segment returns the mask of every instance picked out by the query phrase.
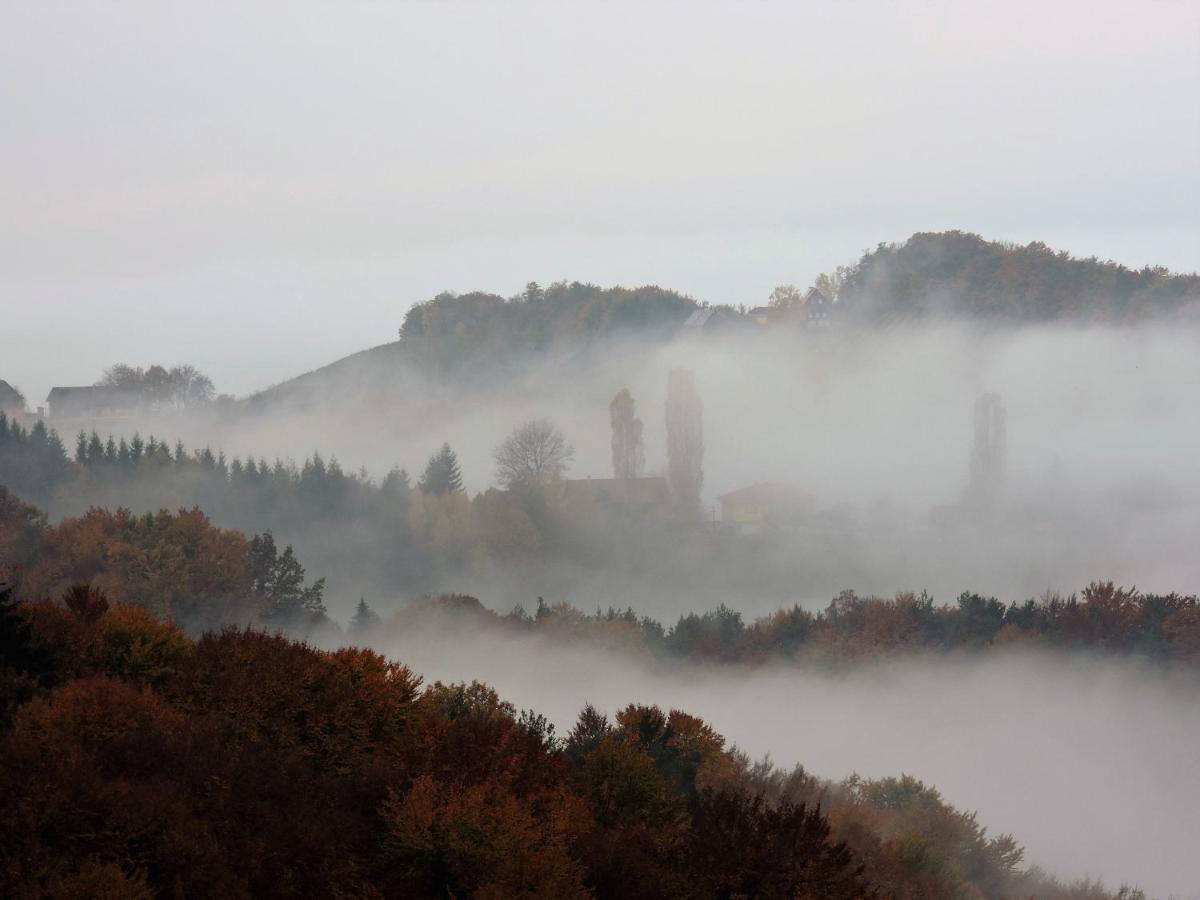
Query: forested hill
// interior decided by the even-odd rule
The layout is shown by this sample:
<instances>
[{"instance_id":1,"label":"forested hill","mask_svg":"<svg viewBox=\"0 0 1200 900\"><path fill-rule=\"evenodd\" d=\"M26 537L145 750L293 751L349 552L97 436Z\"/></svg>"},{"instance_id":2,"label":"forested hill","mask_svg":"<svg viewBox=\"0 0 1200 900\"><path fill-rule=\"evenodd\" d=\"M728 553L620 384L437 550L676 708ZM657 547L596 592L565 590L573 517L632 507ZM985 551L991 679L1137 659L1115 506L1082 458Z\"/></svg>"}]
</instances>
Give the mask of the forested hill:
<instances>
[{"instance_id":1,"label":"forested hill","mask_svg":"<svg viewBox=\"0 0 1200 900\"><path fill-rule=\"evenodd\" d=\"M815 284L838 297L830 320L837 330L949 319L988 325L1021 325L1054 322L1124 325L1185 311L1200 312L1200 274L1172 274L1163 268L1131 269L1110 261L1075 257L1036 241L1024 246L986 240L974 233L917 233L902 243L878 245L856 263L815 278ZM654 343L680 334L689 316L702 305L687 295L655 286L602 288L596 285L563 281L544 288L532 282L521 294L507 298L488 292L444 293L412 306L404 316L399 340L362 352L254 395L246 404L251 410L286 400L307 400L327 390L341 402L358 394L388 392L409 374L436 381L495 381L496 377L518 373L531 362L555 356L575 357L611 346L604 338L635 336ZM782 310L761 330L743 308L721 306L704 333L740 326L746 331L781 329L803 330L806 318L802 299L807 293L790 286L771 295ZM748 296L744 306L756 306L769 298Z\"/></svg>"},{"instance_id":2,"label":"forested hill","mask_svg":"<svg viewBox=\"0 0 1200 900\"><path fill-rule=\"evenodd\" d=\"M251 396L245 403L251 410L282 401L306 401L325 392L340 399L391 390L408 374L439 381L480 379L518 372L531 361L559 354L578 355L607 337L635 337L652 341L673 336L699 303L680 293L655 286L602 288L596 285L563 281L544 288L531 282L522 293L508 299L488 292L444 293L413 306L404 317L399 340L352 355Z\"/></svg>"},{"instance_id":3,"label":"forested hill","mask_svg":"<svg viewBox=\"0 0 1200 900\"><path fill-rule=\"evenodd\" d=\"M1023 246L987 240L975 234L952 231L940 233L917 233L901 244L883 244L865 254L856 265L840 269L837 274L839 309L845 319L866 323L935 318L954 318L1008 324L1060 321L1103 324L1127 324L1200 306L1200 274L1172 274L1162 267L1135 270L1095 258L1077 258L1036 241Z\"/></svg>"}]
</instances>

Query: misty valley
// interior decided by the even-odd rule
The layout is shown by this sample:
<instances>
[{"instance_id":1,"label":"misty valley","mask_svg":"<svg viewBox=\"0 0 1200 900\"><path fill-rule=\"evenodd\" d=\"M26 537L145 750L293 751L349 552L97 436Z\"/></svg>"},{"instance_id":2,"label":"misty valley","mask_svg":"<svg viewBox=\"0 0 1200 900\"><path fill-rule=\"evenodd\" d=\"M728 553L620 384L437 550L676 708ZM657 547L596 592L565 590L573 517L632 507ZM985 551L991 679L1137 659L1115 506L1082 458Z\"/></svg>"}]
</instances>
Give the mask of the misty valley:
<instances>
[{"instance_id":1,"label":"misty valley","mask_svg":"<svg viewBox=\"0 0 1200 900\"><path fill-rule=\"evenodd\" d=\"M243 397L217 393L222 375L170 360L110 366L90 385L54 385L43 403L0 381L0 878L17 897L263 896L1118 898L1195 896L1200 741L1200 405L1196 404L1200 279L946 231L881 246L803 288L783 284L759 307L709 305L665 288L531 283L517 295L441 293L399 315L398 338Z\"/></svg>"}]
</instances>

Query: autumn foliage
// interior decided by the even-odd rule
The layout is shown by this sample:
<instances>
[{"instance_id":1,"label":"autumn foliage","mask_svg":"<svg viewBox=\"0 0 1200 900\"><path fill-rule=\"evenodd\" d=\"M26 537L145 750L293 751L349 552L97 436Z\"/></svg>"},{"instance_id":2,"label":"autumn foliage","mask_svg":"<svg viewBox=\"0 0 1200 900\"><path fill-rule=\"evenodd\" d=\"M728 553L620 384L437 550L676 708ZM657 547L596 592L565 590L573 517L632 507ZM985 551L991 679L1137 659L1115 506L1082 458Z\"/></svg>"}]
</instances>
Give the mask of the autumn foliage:
<instances>
[{"instance_id":1,"label":"autumn foliage","mask_svg":"<svg viewBox=\"0 0 1200 900\"><path fill-rule=\"evenodd\" d=\"M563 739L542 716L515 708L482 683L423 686L417 674L366 649L323 651L262 630L228 629L195 640L141 608L111 601L92 588L79 588L65 602L0 600L0 879L12 897L300 896L933 898L970 896L1109 897L1093 885L1066 887L1020 865L1022 852L1010 836L989 837L973 816L953 810L930 788L910 778L830 783L747 760L701 720L680 711L631 704L610 719L589 706Z\"/></svg>"}]
</instances>

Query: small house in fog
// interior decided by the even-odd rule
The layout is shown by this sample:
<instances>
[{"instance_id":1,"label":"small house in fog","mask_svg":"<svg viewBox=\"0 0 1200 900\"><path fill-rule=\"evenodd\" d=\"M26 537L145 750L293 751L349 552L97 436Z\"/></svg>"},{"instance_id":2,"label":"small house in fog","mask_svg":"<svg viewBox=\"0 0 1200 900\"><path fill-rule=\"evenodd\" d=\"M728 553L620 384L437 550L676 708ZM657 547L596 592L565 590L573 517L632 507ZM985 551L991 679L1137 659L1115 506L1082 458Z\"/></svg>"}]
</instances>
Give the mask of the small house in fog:
<instances>
[{"instance_id":1,"label":"small house in fog","mask_svg":"<svg viewBox=\"0 0 1200 900\"><path fill-rule=\"evenodd\" d=\"M140 398L137 392L121 388L98 386L55 386L50 392L47 398L49 416L56 418L87 418L122 415L132 413L138 407Z\"/></svg>"},{"instance_id":2,"label":"small house in fog","mask_svg":"<svg viewBox=\"0 0 1200 900\"><path fill-rule=\"evenodd\" d=\"M22 395L6 381L0 379L0 410L10 419L23 417L25 408L25 401Z\"/></svg>"},{"instance_id":3,"label":"small house in fog","mask_svg":"<svg viewBox=\"0 0 1200 900\"><path fill-rule=\"evenodd\" d=\"M691 312L682 324L682 331L686 334L706 334L719 333L746 326L746 322L735 310L721 306L706 306L697 308Z\"/></svg>"},{"instance_id":4,"label":"small house in fog","mask_svg":"<svg viewBox=\"0 0 1200 900\"><path fill-rule=\"evenodd\" d=\"M807 329L819 331L826 330L830 327L830 315L833 306L834 300L818 288L813 287L804 295L803 302L804 324Z\"/></svg>"},{"instance_id":5,"label":"small house in fog","mask_svg":"<svg viewBox=\"0 0 1200 900\"><path fill-rule=\"evenodd\" d=\"M604 478L563 479L558 485L559 498L565 503L578 504L599 504L641 510L666 509L670 504L670 492L666 479L662 477L620 478Z\"/></svg>"},{"instance_id":6,"label":"small house in fog","mask_svg":"<svg viewBox=\"0 0 1200 900\"><path fill-rule=\"evenodd\" d=\"M815 497L810 493L781 483L758 483L720 495L718 499L721 509L721 524L743 534L755 534L774 529L784 529L798 525L813 514L815 507Z\"/></svg>"},{"instance_id":7,"label":"small house in fog","mask_svg":"<svg viewBox=\"0 0 1200 900\"><path fill-rule=\"evenodd\" d=\"M780 324L787 319L789 312L788 308L784 306L772 306L768 305L755 307L749 310L747 314L751 322L760 327L765 327Z\"/></svg>"}]
</instances>

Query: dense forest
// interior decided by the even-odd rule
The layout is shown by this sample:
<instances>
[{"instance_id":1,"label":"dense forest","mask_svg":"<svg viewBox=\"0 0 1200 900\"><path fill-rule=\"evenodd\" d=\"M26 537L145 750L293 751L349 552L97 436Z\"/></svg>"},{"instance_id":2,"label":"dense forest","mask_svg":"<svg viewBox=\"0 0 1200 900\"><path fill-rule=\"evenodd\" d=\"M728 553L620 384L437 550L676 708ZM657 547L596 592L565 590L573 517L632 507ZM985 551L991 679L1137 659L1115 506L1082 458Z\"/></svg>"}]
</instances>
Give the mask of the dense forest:
<instances>
[{"instance_id":1,"label":"dense forest","mask_svg":"<svg viewBox=\"0 0 1200 900\"><path fill-rule=\"evenodd\" d=\"M911 778L851 779L836 784L748 760L702 721L681 711L630 705L610 719L588 706L564 738L536 711L518 711L483 683L422 685L419 675L366 649L319 650L260 630L225 629L194 639L139 605L114 603L93 585L69 587L60 599L17 603L6 588L0 596L0 872L12 897L297 896L657 897L926 898L1025 896L1084 899L1116 896L1092 883L1066 886L1021 865L1022 849L1009 835L989 836L973 815L954 810L931 788Z\"/></svg>"},{"instance_id":2,"label":"dense forest","mask_svg":"<svg viewBox=\"0 0 1200 900\"><path fill-rule=\"evenodd\" d=\"M207 448L191 451L150 438L102 439L96 434L78 434L73 458L68 458L60 438L40 422L28 431L0 416L0 483L54 515L79 514L94 506L148 511L200 507L218 523L250 533L270 531L305 549L313 565L335 582L363 586L363 590L414 593L435 589L446 577L485 573L496 567L570 565L598 571L617 558L627 571L668 568L681 553L699 558L712 551L693 521L677 517L669 504L655 510L630 509L590 497L560 497L551 489L518 485L512 491L493 488L471 497L462 490L461 475L446 481L443 467L459 468L453 450L446 445L432 455L417 479L398 466L377 483L362 472L345 472L337 462L314 454L299 466L281 461L229 459ZM726 552L751 552L753 548L730 546Z\"/></svg>"},{"instance_id":3,"label":"dense forest","mask_svg":"<svg viewBox=\"0 0 1200 900\"><path fill-rule=\"evenodd\" d=\"M1200 303L1200 274L1174 275L1162 268L1131 269L1111 261L1073 257L1064 251L1055 251L1040 242L1021 245L990 241L970 233L954 231L939 233L918 233L899 244L881 244L853 265L840 269L832 280L837 287L839 313L850 322L875 323L924 318L958 318L988 324L1028 324L1061 321L1084 324L1127 324L1186 309Z\"/></svg>"},{"instance_id":4,"label":"dense forest","mask_svg":"<svg viewBox=\"0 0 1200 900\"><path fill-rule=\"evenodd\" d=\"M471 596L418 596L383 620L362 600L350 633L359 639L386 637L390 631L427 627L484 627L660 657L708 662L757 663L781 659L824 664L876 658L882 655L1025 647L1099 651L1194 664L1200 663L1200 604L1194 595L1148 594L1107 583L1092 583L1077 596L1051 595L1017 604L965 591L953 605L940 605L927 595L901 594L892 599L861 597L845 590L817 614L795 605L747 624L740 613L723 605L711 612L683 614L671 628L629 609L585 613L563 601L498 615ZM239 532L216 528L199 509L141 514L92 507L85 515L49 525L42 514L0 487L0 559L20 568L22 588L37 596L55 596L76 582L88 582L178 622L195 632L229 623L268 622L302 635L335 635L338 627L323 614L323 578L310 583L290 544L281 553L269 528L249 541ZM501 502L501 491L470 501L456 493L465 510ZM409 502L445 504L445 495ZM416 498L426 497L421 490L405 488Z\"/></svg>"},{"instance_id":5,"label":"dense forest","mask_svg":"<svg viewBox=\"0 0 1200 900\"><path fill-rule=\"evenodd\" d=\"M903 242L879 244L855 262L816 277L812 285L835 301L829 309L832 328L842 331L940 319L981 325L1080 324L1128 324L1200 308L1200 274L1174 274L1162 268L1132 269L1112 261L1075 257L1036 241L1025 245L987 240L970 232L916 233ZM523 292L507 298L490 292L444 293L413 305L404 316L398 340L352 356L247 398L244 411L259 410L279 401L333 392L345 397L395 380L398 369L439 382L515 376L533 363L561 354L585 362L589 353L603 353L619 338L657 342L690 332L682 327L692 313L707 305L681 293L655 286L603 288L593 284L562 281L543 287L531 282ZM803 331L807 321L802 303L809 292L784 284L765 297L746 296L740 304L719 306L706 329L715 334L756 331L751 309L768 304L778 308L770 328Z\"/></svg>"},{"instance_id":6,"label":"dense forest","mask_svg":"<svg viewBox=\"0 0 1200 900\"><path fill-rule=\"evenodd\" d=\"M68 460L59 437L39 424L28 432L0 416L0 482L25 499L83 513L49 528L36 512L21 513L40 524L17 543L7 540L8 559L27 564L36 594L53 596L73 582L91 580L98 558L111 560L106 590L145 604L192 629L257 618L259 612L228 599L263 595L268 584L291 583L273 602L278 617L302 607L320 613L324 581L304 589L303 571L290 544L297 536L324 553L308 565L323 576L355 570L358 584L375 584L381 592L413 598L384 628L430 624L447 606L418 599L438 589L446 575L492 571L497 566L569 564L598 571L615 566L648 573L686 559L698 577L720 582L720 572L754 570L761 583L775 577L779 596L786 597L788 571L770 569L769 542L715 540L710 531L671 518L593 502L562 501L541 490L489 490L472 498L463 493L451 448L436 452L416 484L399 468L377 483L314 455L301 466L236 459L135 437L131 442L79 435L74 460ZM827 663L891 653L1017 645L1096 649L1157 659L1200 662L1200 609L1195 596L1147 594L1106 583L1089 585L1078 595L1005 602L967 591L949 606L910 592L886 600L843 592L818 614L793 606L748 624L724 604L710 613L687 613L671 627L628 609L586 613L564 602L535 605L532 595L510 614L498 615L472 599L451 605L480 624L613 645L661 656L748 663L781 658ZM192 542L214 556L187 555L191 572L132 564L164 542L178 545L192 532L234 535ZM259 575L229 557L247 553L255 540L271 546L258 558ZM291 623L298 630L335 627L320 617ZM252 541L215 528L207 519L258 536ZM301 571L299 579L271 577L272 567ZM289 546L276 550L274 535L287 535ZM201 601L199 584L221 603ZM134 515L128 509L181 511ZM233 579L215 583L213 572Z\"/></svg>"},{"instance_id":7,"label":"dense forest","mask_svg":"<svg viewBox=\"0 0 1200 900\"><path fill-rule=\"evenodd\" d=\"M903 242L882 244L851 265L817 277L813 285L835 301L838 313L847 325L939 316L1018 324L1065 320L1084 323L1126 324L1200 303L1200 275L1176 275L1163 268L1130 269L1113 261L1075 257L1037 242L1022 245L988 240L969 232L916 233ZM466 360L525 355L566 341L637 333L660 337L670 335L699 304L689 297L656 287L603 289L589 284L558 282L544 289L532 282L523 293L507 299L490 293L442 294L409 309L400 333L401 343L451 369ZM772 301L776 306L803 303L806 292L783 287L767 298L750 298L740 307L722 307L722 320L747 322L746 308Z\"/></svg>"},{"instance_id":8,"label":"dense forest","mask_svg":"<svg viewBox=\"0 0 1200 900\"><path fill-rule=\"evenodd\" d=\"M429 596L416 600L382 621L363 604L354 635L379 639L419 628L480 628L540 637L558 643L587 645L663 659L682 659L701 663L761 664L784 660L805 664L833 665L879 659L895 655L1037 649L1091 651L1200 665L1200 605L1195 595L1152 595L1102 582L1090 584L1077 594L1006 603L966 591L951 605L938 605L928 595L900 594L894 598L860 597L848 590L832 600L824 610L814 613L795 605L747 624L739 612L724 605L706 613L686 613L672 627L627 608L585 613L566 603L539 604L532 613L520 607L507 614L494 613L471 596Z\"/></svg>"}]
</instances>

